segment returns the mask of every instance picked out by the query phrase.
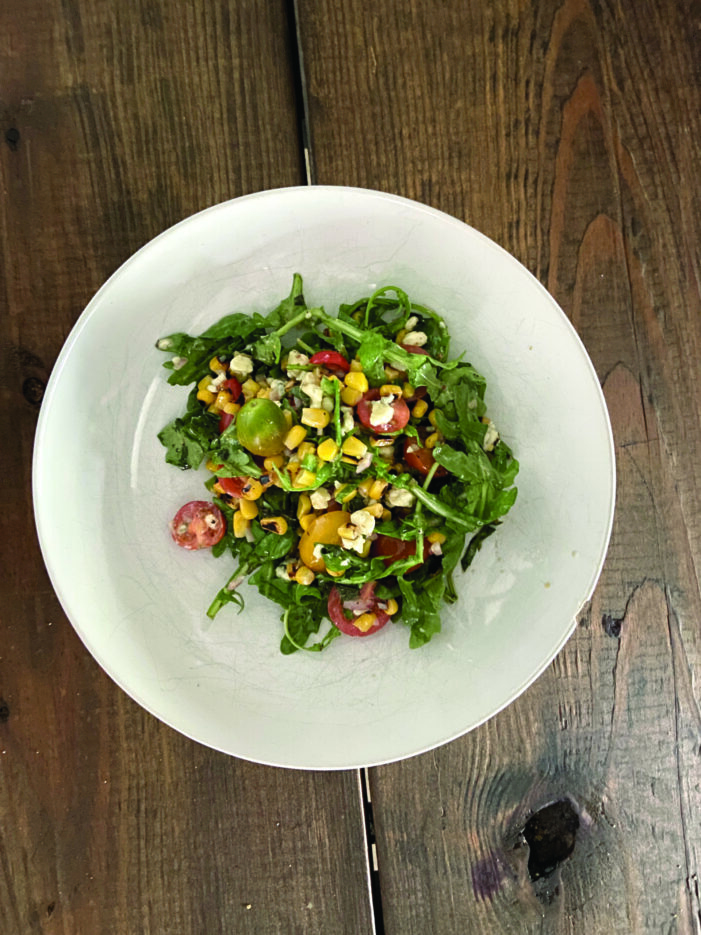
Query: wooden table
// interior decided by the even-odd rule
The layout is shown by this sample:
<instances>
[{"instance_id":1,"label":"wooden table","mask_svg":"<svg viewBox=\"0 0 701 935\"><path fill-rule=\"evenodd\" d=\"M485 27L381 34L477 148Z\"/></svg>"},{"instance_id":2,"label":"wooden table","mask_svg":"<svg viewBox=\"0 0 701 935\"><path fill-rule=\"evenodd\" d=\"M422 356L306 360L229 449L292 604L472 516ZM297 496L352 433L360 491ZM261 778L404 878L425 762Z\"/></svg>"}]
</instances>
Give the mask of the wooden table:
<instances>
[{"instance_id":1,"label":"wooden table","mask_svg":"<svg viewBox=\"0 0 701 935\"><path fill-rule=\"evenodd\" d=\"M4 0L0 6L0 474L3 478L0 547L0 932L4 935L215 935L219 933L585 933L700 932L701 715L696 684L701 664L701 305L700 300L701 6L691 0L533 0L385 0ZM601 582L572 639L547 671L518 701L478 730L434 752L365 773L305 773L258 766L213 752L167 729L124 695L89 656L63 614L45 573L34 530L30 489L32 442L45 381L72 325L92 294L125 259L158 232L201 208L246 192L309 182L367 186L416 198L466 220L512 252L544 283L570 317L592 356L609 405L616 440L619 483L615 529Z\"/></svg>"}]
</instances>

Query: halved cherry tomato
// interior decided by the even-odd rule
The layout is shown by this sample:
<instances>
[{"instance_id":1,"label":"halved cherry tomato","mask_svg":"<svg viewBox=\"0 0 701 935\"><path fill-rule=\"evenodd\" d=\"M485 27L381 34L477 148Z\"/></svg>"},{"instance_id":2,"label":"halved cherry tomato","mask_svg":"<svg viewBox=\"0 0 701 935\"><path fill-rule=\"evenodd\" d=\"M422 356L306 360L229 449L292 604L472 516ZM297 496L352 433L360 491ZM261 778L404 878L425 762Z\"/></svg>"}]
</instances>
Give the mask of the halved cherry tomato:
<instances>
[{"instance_id":1,"label":"halved cherry tomato","mask_svg":"<svg viewBox=\"0 0 701 935\"><path fill-rule=\"evenodd\" d=\"M232 402L237 402L242 392L241 382L235 377L231 377L223 382L222 387L230 391Z\"/></svg>"},{"instance_id":2,"label":"halved cherry tomato","mask_svg":"<svg viewBox=\"0 0 701 935\"><path fill-rule=\"evenodd\" d=\"M222 434L229 426L232 422L234 417L232 414L221 411L219 419L219 434Z\"/></svg>"},{"instance_id":3,"label":"halved cherry tomato","mask_svg":"<svg viewBox=\"0 0 701 935\"><path fill-rule=\"evenodd\" d=\"M418 444L415 438L407 438L404 443L403 450L403 454L404 460L408 466L418 471L425 476L428 474L435 461L434 457L431 450ZM443 466L439 465L433 476L438 477L444 476L448 473Z\"/></svg>"},{"instance_id":4,"label":"halved cherry tomato","mask_svg":"<svg viewBox=\"0 0 701 935\"><path fill-rule=\"evenodd\" d=\"M222 478L217 478L217 482L224 493L229 495L238 499L242 497L243 490L249 479L245 477L224 477Z\"/></svg>"},{"instance_id":5,"label":"halved cherry tomato","mask_svg":"<svg viewBox=\"0 0 701 935\"><path fill-rule=\"evenodd\" d=\"M338 352L333 350L327 349L315 353L310 359L310 364L319 365L323 365L333 370L338 369L347 373L350 369L350 363Z\"/></svg>"},{"instance_id":6,"label":"halved cherry tomato","mask_svg":"<svg viewBox=\"0 0 701 935\"><path fill-rule=\"evenodd\" d=\"M416 540L403 540L388 536L378 534L371 547L371 555L384 557L384 565L388 567L394 562L412 556L416 554ZM431 544L424 539L423 554L423 561L426 561L430 554ZM422 563L418 563L408 569L404 574L409 574L417 570Z\"/></svg>"},{"instance_id":7,"label":"halved cherry tomato","mask_svg":"<svg viewBox=\"0 0 701 935\"><path fill-rule=\"evenodd\" d=\"M343 510L330 511L315 517L311 522L301 537L299 544L299 554L305 565L315 572L324 572L326 568L323 558L315 554L315 545L340 545L341 541L338 529L350 521L350 513Z\"/></svg>"},{"instance_id":8,"label":"halved cherry tomato","mask_svg":"<svg viewBox=\"0 0 701 935\"><path fill-rule=\"evenodd\" d=\"M406 351L410 353L423 355L426 356L430 356L428 352L424 348L417 345L403 344L399 345Z\"/></svg>"},{"instance_id":9,"label":"halved cherry tomato","mask_svg":"<svg viewBox=\"0 0 701 935\"><path fill-rule=\"evenodd\" d=\"M377 620L375 624L365 631L360 630L355 626L354 617L346 617L340 592L336 586L332 587L328 600L328 614L334 625L345 634L354 637L363 637L371 635L386 625L390 618L388 614L379 608L374 593L375 582L371 581L364 585L360 592L360 600L367 600L368 608L367 612L375 614Z\"/></svg>"},{"instance_id":10,"label":"halved cherry tomato","mask_svg":"<svg viewBox=\"0 0 701 935\"><path fill-rule=\"evenodd\" d=\"M170 524L171 533L174 540L181 547L188 550L195 550L212 547L221 540L225 533L226 529L225 519L221 511L215 504L204 501L191 501L181 507Z\"/></svg>"},{"instance_id":11,"label":"halved cherry tomato","mask_svg":"<svg viewBox=\"0 0 701 935\"><path fill-rule=\"evenodd\" d=\"M405 427L410 417L410 411L404 399L400 397L394 399L391 404L393 415L390 421L377 425L370 421L372 410L372 402L380 399L380 389L371 389L365 393L363 397L358 403L356 409L358 417L362 425L376 434L389 434L399 431Z\"/></svg>"}]
</instances>

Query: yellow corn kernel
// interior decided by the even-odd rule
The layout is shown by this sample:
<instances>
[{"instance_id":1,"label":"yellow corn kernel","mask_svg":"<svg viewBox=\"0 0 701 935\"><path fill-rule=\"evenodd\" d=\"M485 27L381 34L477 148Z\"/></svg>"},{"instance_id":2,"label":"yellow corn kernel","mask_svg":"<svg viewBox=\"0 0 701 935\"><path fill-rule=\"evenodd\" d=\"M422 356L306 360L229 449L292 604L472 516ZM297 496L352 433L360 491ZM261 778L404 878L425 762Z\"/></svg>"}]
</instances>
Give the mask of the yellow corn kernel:
<instances>
[{"instance_id":1,"label":"yellow corn kernel","mask_svg":"<svg viewBox=\"0 0 701 935\"><path fill-rule=\"evenodd\" d=\"M294 478L302 466L298 460L294 461L290 460L286 465L286 469L291 478Z\"/></svg>"},{"instance_id":2,"label":"yellow corn kernel","mask_svg":"<svg viewBox=\"0 0 701 935\"><path fill-rule=\"evenodd\" d=\"M213 473L217 473L215 472L222 466L211 460L206 461L206 469Z\"/></svg>"},{"instance_id":3,"label":"yellow corn kernel","mask_svg":"<svg viewBox=\"0 0 701 935\"><path fill-rule=\"evenodd\" d=\"M351 387L345 386L340 395L343 403L348 406L354 406L362 399L363 395L361 391Z\"/></svg>"},{"instance_id":4,"label":"yellow corn kernel","mask_svg":"<svg viewBox=\"0 0 701 935\"><path fill-rule=\"evenodd\" d=\"M349 540L354 540L358 535L358 530L356 526L351 523L347 523L338 527L337 533L342 539Z\"/></svg>"},{"instance_id":5,"label":"yellow corn kernel","mask_svg":"<svg viewBox=\"0 0 701 935\"><path fill-rule=\"evenodd\" d=\"M398 609L398 602L394 598L390 598L387 602L387 606L385 612L388 616L392 616L397 613Z\"/></svg>"},{"instance_id":6,"label":"yellow corn kernel","mask_svg":"<svg viewBox=\"0 0 701 935\"><path fill-rule=\"evenodd\" d=\"M206 390L211 383L212 378L209 376L202 378L198 383L198 390Z\"/></svg>"},{"instance_id":7,"label":"yellow corn kernel","mask_svg":"<svg viewBox=\"0 0 701 935\"><path fill-rule=\"evenodd\" d=\"M363 508L363 511L368 513L372 516L377 519L381 517L384 511L384 508L382 504L378 502L375 502Z\"/></svg>"},{"instance_id":8,"label":"yellow corn kernel","mask_svg":"<svg viewBox=\"0 0 701 935\"><path fill-rule=\"evenodd\" d=\"M344 455L356 458L361 458L367 453L367 446L358 438L354 436L349 436L343 443L341 449Z\"/></svg>"},{"instance_id":9,"label":"yellow corn kernel","mask_svg":"<svg viewBox=\"0 0 701 935\"><path fill-rule=\"evenodd\" d=\"M325 409L312 407L310 408L303 408L301 419L302 424L315 428L323 429L329 424L330 418L330 414Z\"/></svg>"},{"instance_id":10,"label":"yellow corn kernel","mask_svg":"<svg viewBox=\"0 0 701 935\"><path fill-rule=\"evenodd\" d=\"M241 408L240 404L229 401L222 406L222 411L226 413L231 415L235 415L239 412Z\"/></svg>"},{"instance_id":11,"label":"yellow corn kernel","mask_svg":"<svg viewBox=\"0 0 701 935\"><path fill-rule=\"evenodd\" d=\"M428 418L429 423L435 427L436 427L437 424L436 411L435 409L429 413Z\"/></svg>"},{"instance_id":12,"label":"yellow corn kernel","mask_svg":"<svg viewBox=\"0 0 701 935\"><path fill-rule=\"evenodd\" d=\"M380 387L380 396L392 395L397 397L402 396L403 391L401 386L394 384L385 384Z\"/></svg>"},{"instance_id":13,"label":"yellow corn kernel","mask_svg":"<svg viewBox=\"0 0 701 935\"><path fill-rule=\"evenodd\" d=\"M350 361L350 372L362 372L362 365L358 359L354 357L354 359Z\"/></svg>"},{"instance_id":14,"label":"yellow corn kernel","mask_svg":"<svg viewBox=\"0 0 701 935\"><path fill-rule=\"evenodd\" d=\"M292 412L286 409L283 409L283 414L285 418L287 425L288 429L293 426L293 417Z\"/></svg>"},{"instance_id":15,"label":"yellow corn kernel","mask_svg":"<svg viewBox=\"0 0 701 935\"><path fill-rule=\"evenodd\" d=\"M377 616L373 613L366 613L359 616L353 620L353 625L362 632L366 632L374 626L377 622Z\"/></svg>"},{"instance_id":16,"label":"yellow corn kernel","mask_svg":"<svg viewBox=\"0 0 701 935\"><path fill-rule=\"evenodd\" d=\"M358 486L358 491L364 496L370 499L370 490L373 484L375 479L370 477L362 481Z\"/></svg>"},{"instance_id":17,"label":"yellow corn kernel","mask_svg":"<svg viewBox=\"0 0 701 935\"><path fill-rule=\"evenodd\" d=\"M402 393L405 398L409 398L413 397L415 392L415 388L409 383L405 382L402 387Z\"/></svg>"},{"instance_id":18,"label":"yellow corn kernel","mask_svg":"<svg viewBox=\"0 0 701 935\"><path fill-rule=\"evenodd\" d=\"M246 401L255 397L260 387L257 382L249 378L243 383L242 388L243 394Z\"/></svg>"},{"instance_id":19,"label":"yellow corn kernel","mask_svg":"<svg viewBox=\"0 0 701 935\"><path fill-rule=\"evenodd\" d=\"M299 496L296 514L299 521L304 515L311 513L311 504L311 500L308 494L304 493Z\"/></svg>"},{"instance_id":20,"label":"yellow corn kernel","mask_svg":"<svg viewBox=\"0 0 701 935\"><path fill-rule=\"evenodd\" d=\"M310 487L316 482L316 473L305 469L302 469L296 474L293 485L296 487Z\"/></svg>"},{"instance_id":21,"label":"yellow corn kernel","mask_svg":"<svg viewBox=\"0 0 701 935\"><path fill-rule=\"evenodd\" d=\"M307 441L303 441L299 446L297 450L297 453L301 461L308 455L311 454L316 454L316 446L312 443Z\"/></svg>"},{"instance_id":22,"label":"yellow corn kernel","mask_svg":"<svg viewBox=\"0 0 701 935\"><path fill-rule=\"evenodd\" d=\"M401 344L406 336L407 332L406 329L403 329L398 332L397 333L395 339L396 343Z\"/></svg>"},{"instance_id":23,"label":"yellow corn kernel","mask_svg":"<svg viewBox=\"0 0 701 935\"><path fill-rule=\"evenodd\" d=\"M377 478L373 482L371 488L370 486L369 495L370 499L379 500L388 485L387 481Z\"/></svg>"},{"instance_id":24,"label":"yellow corn kernel","mask_svg":"<svg viewBox=\"0 0 701 935\"><path fill-rule=\"evenodd\" d=\"M385 377L390 383L397 380L400 375L401 371L389 366L385 366L384 369Z\"/></svg>"},{"instance_id":25,"label":"yellow corn kernel","mask_svg":"<svg viewBox=\"0 0 701 935\"><path fill-rule=\"evenodd\" d=\"M227 364L222 362L215 356L210 360L209 365L209 369L217 373L225 371L227 368Z\"/></svg>"},{"instance_id":26,"label":"yellow corn kernel","mask_svg":"<svg viewBox=\"0 0 701 935\"><path fill-rule=\"evenodd\" d=\"M332 577L342 577L345 573L345 568L338 571L334 571L327 567L325 572Z\"/></svg>"},{"instance_id":27,"label":"yellow corn kernel","mask_svg":"<svg viewBox=\"0 0 701 935\"><path fill-rule=\"evenodd\" d=\"M440 436L438 432L434 432L425 438L425 447L429 449L433 448L439 443Z\"/></svg>"},{"instance_id":28,"label":"yellow corn kernel","mask_svg":"<svg viewBox=\"0 0 701 935\"><path fill-rule=\"evenodd\" d=\"M255 518L258 514L258 507L256 502L251 500L241 499L239 509L243 517L248 520Z\"/></svg>"},{"instance_id":29,"label":"yellow corn kernel","mask_svg":"<svg viewBox=\"0 0 701 935\"><path fill-rule=\"evenodd\" d=\"M429 542L434 543L443 544L446 540L446 535L437 531L429 533L426 537Z\"/></svg>"},{"instance_id":30,"label":"yellow corn kernel","mask_svg":"<svg viewBox=\"0 0 701 935\"><path fill-rule=\"evenodd\" d=\"M345 375L344 382L346 386L359 391L362 394L366 393L369 388L368 380L364 373L361 371L352 370Z\"/></svg>"},{"instance_id":31,"label":"yellow corn kernel","mask_svg":"<svg viewBox=\"0 0 701 935\"><path fill-rule=\"evenodd\" d=\"M269 398L271 392L269 387L260 388L256 394L256 398Z\"/></svg>"},{"instance_id":32,"label":"yellow corn kernel","mask_svg":"<svg viewBox=\"0 0 701 935\"><path fill-rule=\"evenodd\" d=\"M237 510L233 516L233 526L234 536L237 538L243 538L250 527L250 520L246 519L240 510Z\"/></svg>"},{"instance_id":33,"label":"yellow corn kernel","mask_svg":"<svg viewBox=\"0 0 701 935\"><path fill-rule=\"evenodd\" d=\"M252 501L260 498L263 492L263 486L256 478L248 478L247 482L242 491L241 496L243 499Z\"/></svg>"},{"instance_id":34,"label":"yellow corn kernel","mask_svg":"<svg viewBox=\"0 0 701 935\"><path fill-rule=\"evenodd\" d=\"M386 508L383 511L381 519L385 522L389 521L392 517L392 515L391 510L390 510Z\"/></svg>"},{"instance_id":35,"label":"yellow corn kernel","mask_svg":"<svg viewBox=\"0 0 701 935\"><path fill-rule=\"evenodd\" d=\"M213 403L215 399L215 394L206 389L200 389L197 393L197 399L209 405Z\"/></svg>"},{"instance_id":36,"label":"yellow corn kernel","mask_svg":"<svg viewBox=\"0 0 701 935\"><path fill-rule=\"evenodd\" d=\"M260 520L260 527L267 532L271 532L278 535L283 535L287 532L288 526L287 520L281 516L277 516L273 517L267 517Z\"/></svg>"},{"instance_id":37,"label":"yellow corn kernel","mask_svg":"<svg viewBox=\"0 0 701 935\"><path fill-rule=\"evenodd\" d=\"M414 405L412 409L412 416L416 418L420 418L424 416L428 410L428 403L423 399L419 399Z\"/></svg>"},{"instance_id":38,"label":"yellow corn kernel","mask_svg":"<svg viewBox=\"0 0 701 935\"><path fill-rule=\"evenodd\" d=\"M301 425L296 425L291 428L284 441L284 445L289 449L295 449L305 438L307 434L307 430Z\"/></svg>"},{"instance_id":39,"label":"yellow corn kernel","mask_svg":"<svg viewBox=\"0 0 701 935\"><path fill-rule=\"evenodd\" d=\"M358 459L343 455L341 459L342 462L352 464L357 466L358 460Z\"/></svg>"},{"instance_id":40,"label":"yellow corn kernel","mask_svg":"<svg viewBox=\"0 0 701 935\"><path fill-rule=\"evenodd\" d=\"M316 452L318 457L323 461L330 462L334 460L338 452L338 446L334 439L330 438L326 438L319 445Z\"/></svg>"},{"instance_id":41,"label":"yellow corn kernel","mask_svg":"<svg viewBox=\"0 0 701 935\"><path fill-rule=\"evenodd\" d=\"M315 518L315 514L312 513L308 513L299 518L298 522L302 530L306 531L309 527Z\"/></svg>"},{"instance_id":42,"label":"yellow corn kernel","mask_svg":"<svg viewBox=\"0 0 701 935\"><path fill-rule=\"evenodd\" d=\"M295 581L300 584L306 586L311 585L315 578L315 574L311 569L306 566L302 565L297 571L294 576Z\"/></svg>"},{"instance_id":43,"label":"yellow corn kernel","mask_svg":"<svg viewBox=\"0 0 701 935\"><path fill-rule=\"evenodd\" d=\"M276 467L281 468L284 464L284 457L281 455L275 455L264 459L263 465L266 472L270 473L274 473L274 468Z\"/></svg>"},{"instance_id":44,"label":"yellow corn kernel","mask_svg":"<svg viewBox=\"0 0 701 935\"><path fill-rule=\"evenodd\" d=\"M231 401L231 396L228 390L221 390L216 394L215 404L219 409L223 409L225 405Z\"/></svg>"},{"instance_id":45,"label":"yellow corn kernel","mask_svg":"<svg viewBox=\"0 0 701 935\"><path fill-rule=\"evenodd\" d=\"M216 401L207 407L207 411L212 413L215 414L219 414L221 413L221 409L217 406Z\"/></svg>"}]
</instances>

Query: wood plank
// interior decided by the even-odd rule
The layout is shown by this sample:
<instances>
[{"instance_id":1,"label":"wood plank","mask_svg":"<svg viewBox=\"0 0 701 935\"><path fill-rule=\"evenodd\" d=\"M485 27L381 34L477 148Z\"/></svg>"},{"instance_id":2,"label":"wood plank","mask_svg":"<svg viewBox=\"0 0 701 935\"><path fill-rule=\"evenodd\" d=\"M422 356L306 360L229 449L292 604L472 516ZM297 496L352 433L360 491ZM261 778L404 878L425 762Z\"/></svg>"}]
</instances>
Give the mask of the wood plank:
<instances>
[{"instance_id":1,"label":"wood plank","mask_svg":"<svg viewBox=\"0 0 701 935\"><path fill-rule=\"evenodd\" d=\"M425 201L472 223L514 253L550 289L577 327L596 365L612 413L619 472L617 516L606 568L594 598L569 644L541 678L511 707L465 738L413 760L370 771L385 927L388 935L418 932L696 932L701 917L698 892L701 722L698 701L701 552L701 317L699 313L699 177L701 24L697 7L679 2L590 4L585 0L524 4L513 2L451 4L350 0L339 9L328 0L299 0L316 180L381 188ZM532 815L553 801L564 801L578 826L572 855L549 874L533 880L527 866L537 849L527 847L522 833Z\"/></svg>"},{"instance_id":2,"label":"wood plank","mask_svg":"<svg viewBox=\"0 0 701 935\"><path fill-rule=\"evenodd\" d=\"M0 417L3 504L0 517L0 930L6 935L37 933L265 933L370 931L361 810L355 774L308 774L270 769L231 759L186 740L148 715L117 689L88 655L62 613L44 571L33 527L30 487L31 446L43 387L62 343L86 301L123 260L162 229L207 205L254 190L303 182L285 3L136 0L4 0L0 7Z\"/></svg>"}]
</instances>

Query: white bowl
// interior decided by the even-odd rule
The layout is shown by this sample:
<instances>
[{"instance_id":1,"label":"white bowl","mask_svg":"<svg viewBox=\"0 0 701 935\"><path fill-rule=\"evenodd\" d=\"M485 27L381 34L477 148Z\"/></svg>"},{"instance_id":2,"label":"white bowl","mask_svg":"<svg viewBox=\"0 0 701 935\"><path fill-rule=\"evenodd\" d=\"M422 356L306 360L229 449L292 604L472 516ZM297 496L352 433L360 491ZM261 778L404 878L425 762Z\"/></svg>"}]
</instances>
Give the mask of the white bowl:
<instances>
[{"instance_id":1,"label":"white bowl","mask_svg":"<svg viewBox=\"0 0 701 935\"><path fill-rule=\"evenodd\" d=\"M262 192L210 208L168 229L128 260L93 298L68 338L52 374L39 418L34 457L34 502L41 547L57 595L81 639L105 671L137 702L179 732L221 751L262 763L309 769L346 768L383 763L418 754L466 733L512 701L542 672L572 633L575 617L593 591L607 550L614 504L615 470L610 422L595 371L575 331L553 299L523 266L490 240L454 218L409 200L373 191L335 187L313 187ZM230 571L229 559L177 549L166 525L182 502L202 497L202 476L166 465L156 432L181 410L188 390L168 386L155 339L180 329L195 334L230 311L267 311L288 293L294 271L303 274L306 299L335 313L339 304L368 294L381 284L394 284L447 317L454 354L460 351L486 376L488 411L521 463L517 504L465 574L456 575L459 602L443 611L443 632L420 650L408 650L408 632L398 624L369 639L338 639L322 654L280 655L279 609L245 586L246 610L224 609L212 623L204 612Z\"/></svg>"}]
</instances>

